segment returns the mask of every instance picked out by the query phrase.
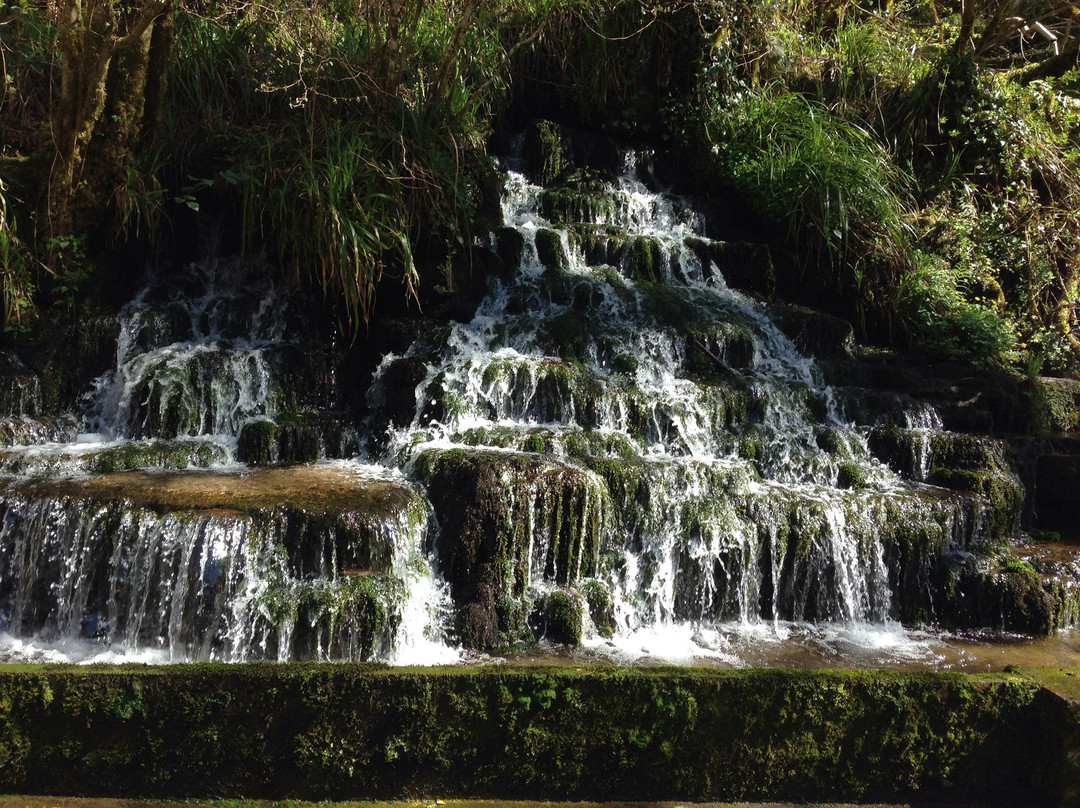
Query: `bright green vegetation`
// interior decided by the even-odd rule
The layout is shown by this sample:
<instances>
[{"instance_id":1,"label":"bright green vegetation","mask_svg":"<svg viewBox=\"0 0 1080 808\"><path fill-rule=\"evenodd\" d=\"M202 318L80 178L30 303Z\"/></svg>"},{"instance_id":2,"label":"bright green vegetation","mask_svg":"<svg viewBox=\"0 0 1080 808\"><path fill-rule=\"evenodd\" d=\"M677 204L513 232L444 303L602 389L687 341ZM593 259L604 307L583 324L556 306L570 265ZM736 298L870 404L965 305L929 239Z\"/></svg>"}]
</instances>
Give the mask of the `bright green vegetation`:
<instances>
[{"instance_id":1,"label":"bright green vegetation","mask_svg":"<svg viewBox=\"0 0 1080 808\"><path fill-rule=\"evenodd\" d=\"M562 799L935 799L1066 804L1068 783L1055 766L1075 751L1065 731L1076 732L1076 717L1062 697L1041 689L1037 676L869 672L570 669L491 667L480 669L390 669L358 665L331 666L251 664L83 669L43 667L13 668L0 674L0 788L12 793L31 788L56 794L202 796L207 785L219 796L326 798L386 798L425 794Z\"/></svg>"},{"instance_id":2,"label":"bright green vegetation","mask_svg":"<svg viewBox=\"0 0 1080 808\"><path fill-rule=\"evenodd\" d=\"M1033 374L1074 375L1080 366L1075 312L1080 234L1080 101L1073 64L1072 7L1025 1L1005 15L969 3L967 16L930 0L909 0L870 10L850 3L730 3L725 0L685 0L656 7L633 0L581 3L564 0L407 0L398 4L259 4L94 0L88 5L113 21L105 36L91 14L67 23L30 4L6 6L0 31L6 73L0 112L7 136L0 149L0 247L5 329L31 331L51 309L62 314L109 293L123 271L110 252L123 243L143 250L166 222L175 232L190 227L192 212L205 209L231 214L246 249L276 255L283 270L327 292L353 336L387 295L421 301L455 292L478 266L472 234L498 225L497 192L485 154L487 136L531 116L633 139L674 156L677 177L689 189L733 188L760 219L758 251L772 245L775 264L742 280L742 287L832 311L856 324L860 338L923 349L966 362ZM538 157L535 180L550 186L542 206L558 222L591 220L611 206L589 174L576 174L555 123L534 126L525 149ZM571 229L592 257L641 279L656 278L657 251L647 239L628 244L617 231ZM693 248L737 277L742 260L702 241ZM1062 57L1039 35L1022 39L1018 19L1058 32ZM84 45L100 36L111 59L90 59Z\"/></svg>"}]
</instances>

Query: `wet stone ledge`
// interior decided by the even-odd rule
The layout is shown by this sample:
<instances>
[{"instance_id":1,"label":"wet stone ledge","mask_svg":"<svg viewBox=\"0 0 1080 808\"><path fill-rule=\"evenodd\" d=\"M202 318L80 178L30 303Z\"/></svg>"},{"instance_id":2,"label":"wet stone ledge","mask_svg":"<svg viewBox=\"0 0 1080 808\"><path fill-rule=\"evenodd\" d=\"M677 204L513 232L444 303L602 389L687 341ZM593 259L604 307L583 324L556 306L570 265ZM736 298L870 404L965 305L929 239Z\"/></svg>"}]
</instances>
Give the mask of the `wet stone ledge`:
<instances>
[{"instance_id":1,"label":"wet stone ledge","mask_svg":"<svg viewBox=\"0 0 1080 808\"><path fill-rule=\"evenodd\" d=\"M1003 805L1073 806L1077 791L1076 744L1080 729L1072 670L993 675L848 671L514 668L393 669L349 664L332 666L251 664L113 668L15 667L0 671L0 789L6 792L104 796L380 799L423 796L544 799L940 801Z\"/></svg>"}]
</instances>

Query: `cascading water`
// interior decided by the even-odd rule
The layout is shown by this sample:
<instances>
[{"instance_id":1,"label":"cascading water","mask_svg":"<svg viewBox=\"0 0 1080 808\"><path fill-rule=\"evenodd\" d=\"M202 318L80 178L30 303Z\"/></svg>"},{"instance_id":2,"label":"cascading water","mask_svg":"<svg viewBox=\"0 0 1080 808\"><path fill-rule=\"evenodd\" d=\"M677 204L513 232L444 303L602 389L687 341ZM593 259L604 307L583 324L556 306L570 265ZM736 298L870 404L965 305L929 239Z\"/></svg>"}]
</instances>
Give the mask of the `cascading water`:
<instances>
[{"instance_id":1,"label":"cascading water","mask_svg":"<svg viewBox=\"0 0 1080 808\"><path fill-rule=\"evenodd\" d=\"M272 423L279 412L333 404L333 374L313 375L311 357L296 336L312 330L311 317L271 282L271 270L246 260L210 261L155 274L120 316L116 366L84 396L85 415L43 422L28 418L9 421L14 445L0 453L0 467L9 477L0 506L0 646L12 658L145 658L172 661L207 659L378 659L426 663L457 659L457 652L441 640L441 610L447 610L445 591L433 578L424 551L429 511L422 493L395 472L353 461L328 461L289 469L252 471L237 462L238 441L247 425ZM337 446L321 448L320 455L355 455L356 438L344 430Z\"/></svg>"},{"instance_id":2,"label":"cascading water","mask_svg":"<svg viewBox=\"0 0 1080 808\"><path fill-rule=\"evenodd\" d=\"M620 172L574 172L556 187L533 185L520 158L505 160L504 226L490 244L507 265L469 321L423 329L406 352L382 356L368 393L368 417L360 430L340 415L333 347L299 297L275 286L273 271L246 260L212 260L154 275L121 314L115 366L84 396L82 414L40 418L40 392L29 374L10 398L0 436L0 659L377 659L406 665L462 659L460 647L499 648L536 635L585 647L605 659L714 660L718 665L792 661L789 646L815 647L818 661L934 660L937 646L899 628L937 619L943 590L965 592L954 571L1013 529L1009 508L995 510L981 493L928 485L948 471L968 481L971 457L1002 472L1006 495L1012 480L995 444L943 439L941 419L930 405L896 396L867 416L790 337L775 311L727 286L725 272L750 273L755 250L706 239L703 217L686 202L638 180L631 151ZM902 476L876 458L895 453Z\"/></svg>"},{"instance_id":3,"label":"cascading water","mask_svg":"<svg viewBox=\"0 0 1080 808\"><path fill-rule=\"evenodd\" d=\"M431 485L441 457L464 450L481 466L537 453L580 469L577 490L603 512L587 529L587 505L566 525L566 494L543 495L544 475L504 484L507 520L523 538L524 598L540 604L546 592L599 578L610 592L612 622L602 637L586 616L584 643L623 660L651 654L679 658L718 657L727 661L738 638L770 626L773 638L824 626L877 643L909 646L897 620L919 609L932 614L932 558L967 551L985 535L984 515L974 500L903 482L867 449L867 431L849 423L815 363L795 348L764 307L726 286L721 266L703 259L702 218L678 198L648 189L634 176L634 153L626 154L626 169L610 182L585 181L577 193L542 188L527 181L519 161L507 160L503 212L506 226L494 248L520 254L518 269L497 282L470 322L454 324L442 345L421 338L405 357L387 356L377 374L370 402L377 413L382 403L379 379L397 363L424 357L426 372L416 388L416 408L407 427L389 427L388 456ZM578 558L570 575L558 570L556 544L566 533L597 549L595 560ZM910 551L911 535L918 535L921 549ZM918 414L932 424L932 407ZM461 566L455 554L443 566Z\"/></svg>"}]
</instances>

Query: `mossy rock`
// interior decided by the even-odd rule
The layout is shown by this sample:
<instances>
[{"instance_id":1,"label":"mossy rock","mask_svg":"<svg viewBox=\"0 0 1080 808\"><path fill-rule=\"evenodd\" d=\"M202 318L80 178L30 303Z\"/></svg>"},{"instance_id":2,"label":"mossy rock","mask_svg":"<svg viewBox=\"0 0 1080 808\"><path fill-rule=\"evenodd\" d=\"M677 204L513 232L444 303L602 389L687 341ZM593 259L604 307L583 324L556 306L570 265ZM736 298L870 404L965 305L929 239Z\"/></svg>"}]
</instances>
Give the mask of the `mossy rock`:
<instances>
[{"instance_id":1,"label":"mossy rock","mask_svg":"<svg viewBox=\"0 0 1080 808\"><path fill-rule=\"evenodd\" d=\"M1012 475L998 471L976 471L940 468L931 469L930 480L933 484L956 490L978 494L983 499L987 539L991 542L1000 542L1014 534L1019 526L1019 517L1025 493L1022 484Z\"/></svg>"},{"instance_id":2,"label":"mossy rock","mask_svg":"<svg viewBox=\"0 0 1080 808\"><path fill-rule=\"evenodd\" d=\"M837 485L838 488L847 489L860 490L866 487L866 478L864 469L856 463L852 462L845 462L840 464L838 468Z\"/></svg>"},{"instance_id":3,"label":"mossy rock","mask_svg":"<svg viewBox=\"0 0 1080 808\"><path fill-rule=\"evenodd\" d=\"M579 595L570 590L555 589L541 594L534 602L534 607L529 619L529 623L538 639L542 639L555 643L576 646L580 645L582 638L584 609Z\"/></svg>"},{"instance_id":4,"label":"mossy rock","mask_svg":"<svg viewBox=\"0 0 1080 808\"><path fill-rule=\"evenodd\" d=\"M35 445L47 443L70 443L76 438L82 426L73 415L64 416L24 417L0 417L0 446L16 446Z\"/></svg>"},{"instance_id":5,"label":"mossy rock","mask_svg":"<svg viewBox=\"0 0 1080 808\"><path fill-rule=\"evenodd\" d=\"M507 622L507 609L498 607L508 599L521 601L534 577L567 586L597 570L601 555L609 539L610 506L602 479L586 468L537 455L454 449L423 451L414 463L414 474L426 485L439 527L437 550L441 569L449 581L454 602L462 612L463 641L471 647L490 648L512 643L501 625Z\"/></svg>"},{"instance_id":6,"label":"mossy rock","mask_svg":"<svg viewBox=\"0 0 1080 808\"><path fill-rule=\"evenodd\" d=\"M552 229L542 228L535 233L535 240L538 259L545 268L556 270L563 270L566 266L567 258L559 233Z\"/></svg>"},{"instance_id":7,"label":"mossy rock","mask_svg":"<svg viewBox=\"0 0 1080 808\"><path fill-rule=\"evenodd\" d=\"M970 564L962 564L949 570L936 591L936 621L944 627L954 629L986 628L1016 634L1044 636L1076 624L1080 611L1080 582L1055 575L1042 575L1029 563L1010 554L998 559L991 569L983 569Z\"/></svg>"},{"instance_id":8,"label":"mossy rock","mask_svg":"<svg viewBox=\"0 0 1080 808\"><path fill-rule=\"evenodd\" d=\"M572 153L563 129L560 125L548 120L533 120L525 132L523 148L529 178L536 184L547 187L553 185L572 169L573 163Z\"/></svg>"},{"instance_id":9,"label":"mossy rock","mask_svg":"<svg viewBox=\"0 0 1080 808\"><path fill-rule=\"evenodd\" d=\"M1053 433L1068 433L1080 431L1080 380L1044 377L1037 380L1045 410L1042 419L1047 430Z\"/></svg>"},{"instance_id":10,"label":"mossy rock","mask_svg":"<svg viewBox=\"0 0 1080 808\"><path fill-rule=\"evenodd\" d=\"M732 288L757 294L769 300L776 294L776 274L769 247L764 244L735 241L715 241L693 237L686 239L685 245L699 258L707 278L711 275L713 265L718 270L725 283Z\"/></svg>"},{"instance_id":11,"label":"mossy rock","mask_svg":"<svg viewBox=\"0 0 1080 808\"><path fill-rule=\"evenodd\" d=\"M615 224L619 207L618 194L606 183L599 180L586 180L571 186L564 186L545 189L541 194L540 205L542 214L555 225L568 225L576 223Z\"/></svg>"},{"instance_id":12,"label":"mossy rock","mask_svg":"<svg viewBox=\"0 0 1080 808\"><path fill-rule=\"evenodd\" d=\"M237 444L237 459L241 462L256 466L266 466L276 464L279 458L279 447L280 429L277 424L269 420L258 420L245 423L239 433Z\"/></svg>"},{"instance_id":13,"label":"mossy rock","mask_svg":"<svg viewBox=\"0 0 1080 808\"><path fill-rule=\"evenodd\" d=\"M580 252L586 265L595 267L606 266L617 266L622 263L627 244L627 233L625 228L607 224L575 223L567 226L570 242L574 249Z\"/></svg>"},{"instance_id":14,"label":"mossy rock","mask_svg":"<svg viewBox=\"0 0 1080 808\"><path fill-rule=\"evenodd\" d=\"M637 236L629 240L622 263L624 274L631 279L637 282L643 281L656 282L661 281L666 275L666 259L663 247L658 239L648 236Z\"/></svg>"},{"instance_id":15,"label":"mossy rock","mask_svg":"<svg viewBox=\"0 0 1080 808\"><path fill-rule=\"evenodd\" d=\"M1042 776L1073 752L1078 723L1069 704L1042 691L1038 678L1013 674L967 675L950 672L639 669L524 666L389 669L368 665L256 665L173 667L34 667L5 670L1 675L0 784L6 792L200 798L207 778L221 798L265 799L287 794L316 799L405 799L416 794L493 799L704 801L941 801L1066 806L1066 783ZM1075 671L1053 671L1064 685Z\"/></svg>"},{"instance_id":16,"label":"mossy rock","mask_svg":"<svg viewBox=\"0 0 1080 808\"><path fill-rule=\"evenodd\" d=\"M496 251L503 264L507 275L514 276L520 269L524 247L524 238L520 232L514 228L505 227L500 229L497 234Z\"/></svg>"},{"instance_id":17,"label":"mossy rock","mask_svg":"<svg viewBox=\"0 0 1080 808\"><path fill-rule=\"evenodd\" d=\"M840 430L830 427L826 427L818 430L815 436L815 442L820 449L830 455L836 457L844 457L848 450L846 442Z\"/></svg>"},{"instance_id":18,"label":"mossy rock","mask_svg":"<svg viewBox=\"0 0 1080 808\"><path fill-rule=\"evenodd\" d=\"M23 476L68 475L74 473L102 474L143 469L176 470L205 469L228 461L228 452L224 446L214 441L186 440L125 441L103 447L77 445L73 447L63 446L31 453L0 450L0 470Z\"/></svg>"},{"instance_id":19,"label":"mossy rock","mask_svg":"<svg viewBox=\"0 0 1080 808\"><path fill-rule=\"evenodd\" d=\"M584 581L582 587L589 614L594 626L602 637L609 637L613 635L615 627L614 603L609 585L598 579L592 578Z\"/></svg>"},{"instance_id":20,"label":"mossy rock","mask_svg":"<svg viewBox=\"0 0 1080 808\"><path fill-rule=\"evenodd\" d=\"M746 326L732 322L717 322L710 325L704 325L690 329L686 339L686 362L688 371L701 377L729 377L734 374L748 370L754 361L755 341L752 333Z\"/></svg>"}]
</instances>

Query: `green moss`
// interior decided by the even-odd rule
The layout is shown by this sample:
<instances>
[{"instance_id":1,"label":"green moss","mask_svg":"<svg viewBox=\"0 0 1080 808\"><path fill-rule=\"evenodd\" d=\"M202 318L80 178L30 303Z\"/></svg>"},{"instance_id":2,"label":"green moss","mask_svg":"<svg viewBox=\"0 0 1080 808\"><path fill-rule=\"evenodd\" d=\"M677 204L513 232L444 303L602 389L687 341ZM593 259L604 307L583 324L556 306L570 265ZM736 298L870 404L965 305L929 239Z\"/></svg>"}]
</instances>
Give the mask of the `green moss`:
<instances>
[{"instance_id":1,"label":"green moss","mask_svg":"<svg viewBox=\"0 0 1080 808\"><path fill-rule=\"evenodd\" d=\"M840 431L834 428L823 428L816 434L816 442L818 447L830 455L835 457L844 455L847 451L846 443Z\"/></svg>"},{"instance_id":2,"label":"green moss","mask_svg":"<svg viewBox=\"0 0 1080 808\"><path fill-rule=\"evenodd\" d=\"M611 637L615 628L614 605L611 591L607 584L599 579L591 578L583 582L582 589L587 604L590 617L599 634L603 637Z\"/></svg>"},{"instance_id":3,"label":"green moss","mask_svg":"<svg viewBox=\"0 0 1080 808\"><path fill-rule=\"evenodd\" d=\"M633 237L629 242L623 262L625 274L636 282L644 281L659 282L664 278L665 272L663 248L658 239L645 236Z\"/></svg>"},{"instance_id":4,"label":"green moss","mask_svg":"<svg viewBox=\"0 0 1080 808\"><path fill-rule=\"evenodd\" d=\"M526 158L530 164L530 175L535 183L545 187L555 184L572 166L569 150L559 125L549 120L538 120L531 123L526 135L525 149Z\"/></svg>"},{"instance_id":5,"label":"green moss","mask_svg":"<svg viewBox=\"0 0 1080 808\"><path fill-rule=\"evenodd\" d=\"M541 195L540 205L542 214L555 225L566 225L578 223L610 223L614 220L618 205L615 193L605 182L585 180L570 186L557 187L544 190Z\"/></svg>"},{"instance_id":6,"label":"green moss","mask_svg":"<svg viewBox=\"0 0 1080 808\"><path fill-rule=\"evenodd\" d=\"M258 420L245 423L241 428L237 443L237 459L250 465L259 466L267 466L276 463L279 457L279 444L281 429L275 422L268 420Z\"/></svg>"},{"instance_id":7,"label":"green moss","mask_svg":"<svg viewBox=\"0 0 1080 808\"><path fill-rule=\"evenodd\" d=\"M943 468L932 468L929 480L934 484L979 495L983 499L986 535L989 542L1000 542L1017 531L1019 515L1024 496L1024 487L1014 476L998 471L977 471Z\"/></svg>"},{"instance_id":8,"label":"green moss","mask_svg":"<svg viewBox=\"0 0 1080 808\"><path fill-rule=\"evenodd\" d=\"M522 450L525 451L539 453L549 453L551 450L551 445L549 441L545 440L544 436L536 432L532 432L526 437L522 443Z\"/></svg>"},{"instance_id":9,"label":"green moss","mask_svg":"<svg viewBox=\"0 0 1080 808\"><path fill-rule=\"evenodd\" d=\"M612 225L584 223L568 224L567 229L571 245L581 253L587 266L616 266L621 264L626 249L627 235L625 228Z\"/></svg>"},{"instance_id":10,"label":"green moss","mask_svg":"<svg viewBox=\"0 0 1080 808\"><path fill-rule=\"evenodd\" d=\"M1040 418L1050 432L1067 433L1080 430L1080 382L1070 379L1040 378L1036 381L1041 393L1040 400L1046 412Z\"/></svg>"},{"instance_id":11,"label":"green moss","mask_svg":"<svg viewBox=\"0 0 1080 808\"><path fill-rule=\"evenodd\" d=\"M393 669L348 664L331 666L260 664L86 669L46 668L0 672L0 785L8 793L38 792L93 795L199 797L208 781L220 797L304 796L308 798L401 797L417 793L564 800L907 800L918 797L952 801L1011 800L1048 805L1051 795L1031 777L1030 761L1061 743L1060 736L1040 734L1036 682L1019 677L851 671L752 671L537 668Z\"/></svg>"},{"instance_id":12,"label":"green moss","mask_svg":"<svg viewBox=\"0 0 1080 808\"><path fill-rule=\"evenodd\" d=\"M545 639L551 642L575 646L580 645L582 637L584 609L581 601L575 593L569 590L552 590L542 594L534 603L534 610L529 622L538 638Z\"/></svg>"},{"instance_id":13,"label":"green moss","mask_svg":"<svg viewBox=\"0 0 1080 808\"><path fill-rule=\"evenodd\" d=\"M1030 562L1019 558L1015 556L1009 556L1004 562L1002 567L1005 572L1015 575L1034 576L1038 575Z\"/></svg>"},{"instance_id":14,"label":"green moss","mask_svg":"<svg viewBox=\"0 0 1080 808\"><path fill-rule=\"evenodd\" d=\"M860 490L866 487L865 470L855 462L844 462L839 465L837 480L837 488Z\"/></svg>"},{"instance_id":15,"label":"green moss","mask_svg":"<svg viewBox=\"0 0 1080 808\"><path fill-rule=\"evenodd\" d=\"M535 233L535 240L538 258L543 266L550 269L563 269L566 265L566 256L560 236L556 231L542 227Z\"/></svg>"}]
</instances>

